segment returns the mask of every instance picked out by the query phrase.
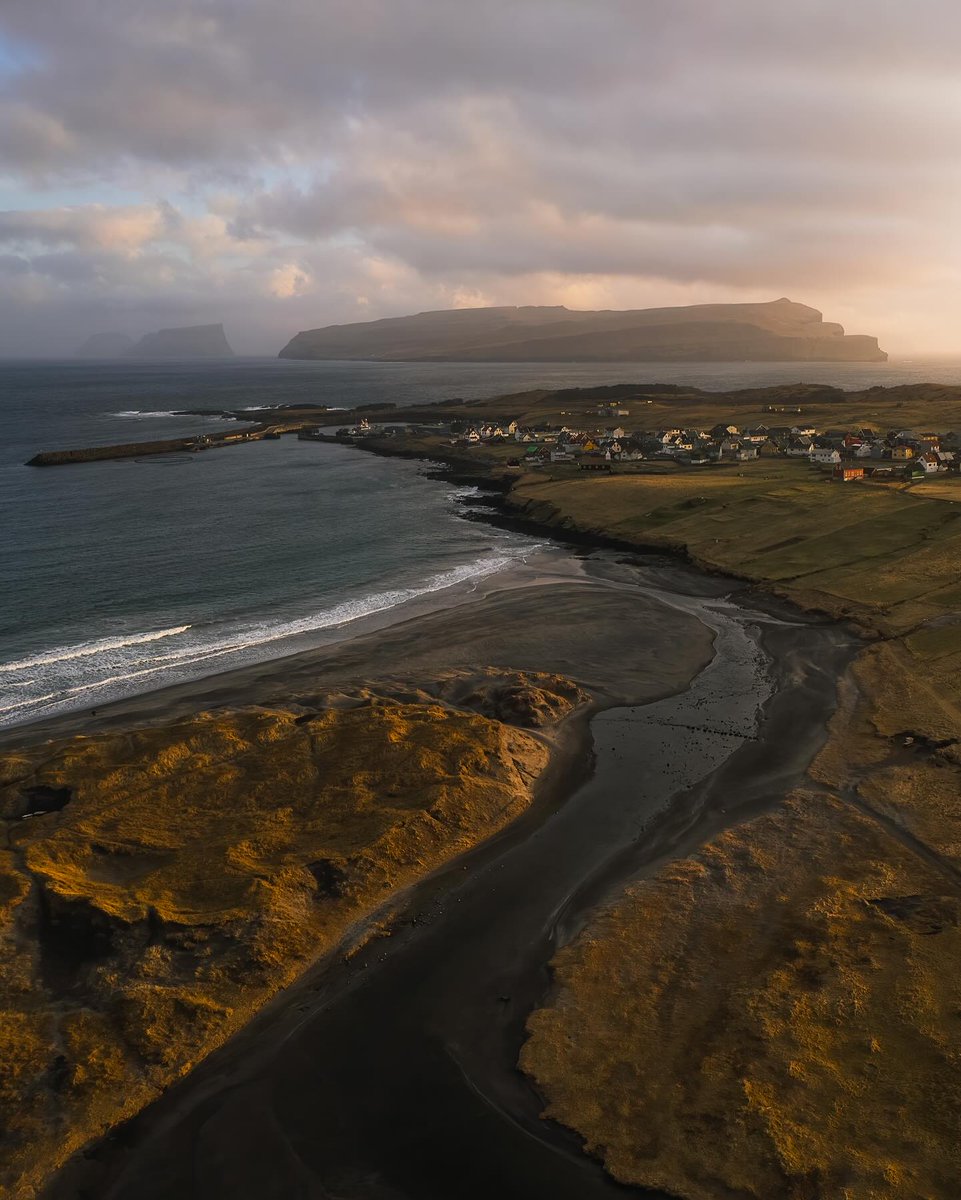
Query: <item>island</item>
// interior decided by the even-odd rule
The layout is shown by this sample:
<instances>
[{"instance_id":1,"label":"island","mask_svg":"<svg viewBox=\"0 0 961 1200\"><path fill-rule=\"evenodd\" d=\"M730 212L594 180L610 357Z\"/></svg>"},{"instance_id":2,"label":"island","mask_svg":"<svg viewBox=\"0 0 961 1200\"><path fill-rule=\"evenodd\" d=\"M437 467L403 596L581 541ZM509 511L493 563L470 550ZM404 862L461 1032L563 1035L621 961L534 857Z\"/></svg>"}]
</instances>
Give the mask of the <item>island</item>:
<instances>
[{"instance_id":1,"label":"island","mask_svg":"<svg viewBox=\"0 0 961 1200\"><path fill-rule=\"evenodd\" d=\"M715 304L622 311L572 311L563 306L494 307L437 311L298 332L279 353L280 358L334 360L506 362L790 361L880 362L888 358L874 337L845 334L841 325L825 321L817 309L782 298L769 303Z\"/></svg>"},{"instance_id":2,"label":"island","mask_svg":"<svg viewBox=\"0 0 961 1200\"><path fill-rule=\"evenodd\" d=\"M129 350L129 357L148 359L187 359L232 357L234 352L227 340L222 323L178 328L169 328L146 334Z\"/></svg>"},{"instance_id":3,"label":"island","mask_svg":"<svg viewBox=\"0 0 961 1200\"><path fill-rule=\"evenodd\" d=\"M135 344L134 339L123 333L113 332L105 332L91 335L79 346L75 353L77 358L114 359L123 358L129 355Z\"/></svg>"}]
</instances>

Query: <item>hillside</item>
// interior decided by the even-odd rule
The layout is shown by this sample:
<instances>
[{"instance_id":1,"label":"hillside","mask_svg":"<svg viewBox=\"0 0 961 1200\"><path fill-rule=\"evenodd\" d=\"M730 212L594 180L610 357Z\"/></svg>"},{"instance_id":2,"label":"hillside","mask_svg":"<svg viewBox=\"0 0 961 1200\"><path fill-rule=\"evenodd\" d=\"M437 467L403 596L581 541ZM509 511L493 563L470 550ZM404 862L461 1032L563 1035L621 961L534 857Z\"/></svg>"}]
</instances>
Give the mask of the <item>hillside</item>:
<instances>
[{"instance_id":1,"label":"hillside","mask_svg":"<svg viewBox=\"0 0 961 1200\"><path fill-rule=\"evenodd\" d=\"M887 357L873 336L847 335L839 324L824 321L819 311L783 298L769 303L713 305L621 311L575 312L564 307L504 307L450 310L302 331L279 352L282 358L333 360L366 359L392 361L884 361Z\"/></svg>"}]
</instances>

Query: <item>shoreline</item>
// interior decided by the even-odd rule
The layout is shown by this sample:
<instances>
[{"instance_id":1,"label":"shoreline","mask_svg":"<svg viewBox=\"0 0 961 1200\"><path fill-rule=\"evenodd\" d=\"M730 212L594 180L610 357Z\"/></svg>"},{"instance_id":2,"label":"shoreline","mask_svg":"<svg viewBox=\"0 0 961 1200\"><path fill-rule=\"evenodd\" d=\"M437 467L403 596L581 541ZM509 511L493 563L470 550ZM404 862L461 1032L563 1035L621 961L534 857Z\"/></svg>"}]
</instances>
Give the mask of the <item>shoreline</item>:
<instances>
[{"instance_id":1,"label":"shoreline","mask_svg":"<svg viewBox=\"0 0 961 1200\"><path fill-rule=\"evenodd\" d=\"M321 656L354 639L462 604L480 595L522 586L528 562L523 558L522 564L512 564L480 579L467 579L414 597L390 608L365 614L339 625L324 627L305 634L286 635L277 641L311 643L260 659L133 691L125 696L40 716L0 726L0 750L26 740L103 727L149 708L149 697L178 699L189 695L203 699L206 681L221 680L226 690L235 677L238 685L255 683L259 676L273 674L275 665L287 662L293 670L312 656ZM564 551L605 549L632 555L664 557L735 585L746 581L735 574L719 570L693 558L683 546L640 544L591 531L554 525L519 513L507 503L513 478L477 462L468 462L454 455L448 462L413 451L391 449L367 442L350 442L333 438L333 444L385 458L399 458L424 463L424 474L454 486L478 487L481 497L461 500L460 518L547 542L547 546L531 545L530 554L561 560L571 557Z\"/></svg>"},{"instance_id":2,"label":"shoreline","mask_svg":"<svg viewBox=\"0 0 961 1200\"><path fill-rule=\"evenodd\" d=\"M553 579L550 560L556 558L558 568L566 557L553 545L531 545L528 558L546 559L541 569L537 561L532 566L525 558L485 575L456 581L446 586L423 592L395 605L306 633L285 635L275 640L278 644L307 643L260 659L153 686L112 699L95 703L95 717L86 704L44 716L33 716L23 721L0 726L0 749L24 736L31 740L40 735L58 736L67 731L78 732L83 728L101 728L101 722L112 723L149 704L149 697L194 693L202 697L207 681L219 681L227 689L235 676L238 687L255 682L260 675L271 676L278 664L288 663L294 671L315 657L320 658L352 640L416 620L426 615L458 607L480 597L537 583L549 584ZM557 582L567 577L558 573Z\"/></svg>"},{"instance_id":3,"label":"shoreline","mask_svg":"<svg viewBox=\"0 0 961 1200\"><path fill-rule=\"evenodd\" d=\"M628 594L582 574L576 561L577 573L512 581L514 586L493 588L481 599L435 611L343 643L325 657L314 652L274 662L270 671L244 671L145 696L140 704L119 704L96 730L81 716L83 762L88 762L100 740L114 732L123 739L131 731L163 730L199 707L229 719L239 703L242 712L273 712L258 706L273 704L297 720L331 702L335 711L359 692L403 705L449 695L445 680L474 679L478 664L494 663L494 675L543 671L546 688L564 665L563 629L578 626L582 684L595 683L591 695L553 728L515 731L549 751L542 772L533 779L531 796L518 796L496 821L463 828L437 862L426 858L380 897L302 969L309 976L345 956L352 959L369 940L382 936L381 923L410 907L412 895L443 895L443 879L457 878L464 852L495 856L505 843L531 835L590 771L590 719L599 709L626 698L642 703L682 692L713 657L712 640L692 620L651 596ZM673 642L679 630L686 648L672 664L657 663L657 628ZM236 1004L227 1038L239 1035L272 1001L263 1006ZM486 622L497 630L495 652L486 632L475 645L463 646L464 630ZM297 980L281 980L277 1003L286 1012L293 1002L289 989L301 986ZM551 593L549 629L535 628L533 616L544 613L545 588ZM625 664L617 634L632 630L632 649ZM427 687L440 662L445 665L440 691ZM48 754L50 728L33 731ZM59 732L68 738L77 731L59 722ZM457 713L458 691L446 703ZM411 634L416 634L417 654L410 649ZM501 726L508 736L515 736L509 725Z\"/></svg>"},{"instance_id":4,"label":"shoreline","mask_svg":"<svg viewBox=\"0 0 961 1200\"><path fill-rule=\"evenodd\" d=\"M355 1047L353 1056L337 1043L337 1031L346 1036L357 1032L350 1022L360 1022L359 1012L368 1011L383 1019L385 1010L364 1008L382 973L395 982L390 994L410 1013L420 1002L411 996L422 986L423 979L417 972L418 946L442 936L424 928L416 909L421 893L447 922L452 919L453 905L472 895L476 901L485 871L494 871L502 854L510 854L515 838L520 842L541 836L547 819L570 806L569 802L579 793L578 780L567 777L578 767L583 774L589 726L609 704L593 703L560 725L558 746L565 744L569 768L562 767L557 747L545 774L545 779L555 764L557 789L551 797L551 787L514 822L488 840L397 895L407 925L392 927L388 943L372 940L352 949L349 961L338 962L328 956L310 968L301 979L269 1002L222 1047L187 1076L169 1095L133 1119L127 1129L115 1130L106 1143L94 1150L94 1165L77 1162L45 1193L51 1199L76 1195L71 1189L73 1179L120 1180L118 1191L110 1190L111 1197L162 1197L163 1191L154 1191L151 1171L178 1170L183 1164L168 1165L172 1156L169 1147L203 1153L204 1146L224 1151L218 1159L235 1183L230 1197L244 1195L244 1164L252 1165L243 1142L249 1136L251 1154L260 1150L265 1121L269 1126L268 1151L282 1167L294 1145L303 1150L304 1127L285 1104L275 1111L263 1090L268 1077L278 1091L286 1090L280 1079L302 1079L304 1069L292 1060L293 1047L300 1045L300 1057L307 1061L323 1061L331 1072L331 1089L364 1094L364 1079L355 1079L358 1056L368 1052L369 1046ZM802 764L801 775L815 797L819 788L860 804L855 784L849 787L850 797L838 785L839 771L850 769L856 737L845 724L890 703L876 677L864 677L862 673L897 649L883 644L871 647L870 642L884 637L860 609L856 638L849 613L846 620L810 602L810 595L791 596L789 589L770 581L744 578L696 560L690 554L667 545L646 545L595 535L580 527L569 538L566 527L533 517L508 515L502 519L525 522L524 532L536 530L539 537L583 547L604 544L616 554L625 554L635 561L653 553L667 564L663 569L703 577L707 585L722 587L722 580L731 584L737 606L758 613L790 618L800 641L847 640L846 659L836 644L832 670L814 656L809 664L808 695L801 688L802 694L813 705L815 692L827 715L819 727L806 728L804 739L795 739L796 712L786 688L792 681L792 668L797 665L788 651L783 661L774 655L780 686L765 705L764 719L769 728L768 744L746 744L704 780L679 794L659 825L644 832L653 834L653 840L629 845L608 862L606 869L581 886L556 913L552 913L548 943L550 951L576 936L586 915L596 916L598 903L607 902L626 879L649 879L670 863L682 862L727 831L751 822L774 807L795 774L792 755L815 761ZM525 1142L552 1142L551 1154L562 1156L576 1183L567 1179L549 1191L524 1193L517 1183L517 1196L547 1195L580 1199L623 1192L582 1149L580 1135L541 1119L544 1098L525 1076L521 1083L510 1073L516 1070L516 1052L524 1038L524 1013L516 1013L535 995L528 1008L551 1004L558 996L550 981L535 994L519 985L506 985L496 974L490 981L491 990L501 989L492 1012L487 1010L474 1025L451 1025L446 1043L450 1059L476 1093L477 1107L451 1111L470 1112L477 1130L484 1129L494 1113L520 1129ZM434 472L439 478L476 485L491 494L490 513L465 514L466 518L494 523L504 512L515 513L504 497L512 490L510 477L495 478L496 472L479 463L476 472L466 471L463 464L440 463ZM870 737L882 740L889 755L898 754L898 770L916 751L890 749L910 731L905 744L918 742L918 753L929 753L923 738L926 726L911 724L916 718L901 714L900 707L893 717L886 711L886 723L876 721ZM857 699L831 713L831 705L837 703L838 684L844 681L863 685ZM508 1039L486 1063L478 1053L469 1053L475 1034L488 1047L501 1036ZM354 447L385 456L418 458L433 465L438 458L417 454L398 454L368 444ZM892 827L904 820L909 829L917 816L892 799ZM222 1101L228 1112L210 1129L202 1111L205 1103L219 1107ZM333 1124L341 1118L332 1100L323 1095L319 1099ZM308 1111L315 1093L294 1091L295 1103ZM290 1145L274 1129L280 1118L296 1135ZM314 1018L323 1015L320 1025L333 1020L332 1030L309 1032ZM276 1055L286 1056L285 1076L273 1075ZM876 761L877 748L858 750L866 764ZM445 1194L429 1188L406 1193L431 1198ZM260 1093L248 1073L258 1065L262 1077ZM226 1181L215 1174L209 1196L228 1195L215 1190ZM340 1005L349 1010L355 1001L359 1010L330 1018ZM434 1078L449 1081L440 1064L433 1063ZM809 865L803 872L805 880L818 878L817 868ZM909 713L917 698L906 692L903 707ZM386 1057L390 1047L381 1037L375 1043ZM252 1116L246 1118L237 1106L250 1102ZM323 1048L333 1052L335 1066L330 1069ZM404 967L402 951L413 955L413 963ZM224 1091L226 1079L234 1078L235 1090ZM527 966L543 984L541 968ZM422 1047L428 1060L434 1048L426 1042ZM374 1132L384 1135L387 1125L374 1124ZM348 1126L348 1132L354 1137L363 1126ZM519 1101L517 1088L526 1089L526 1100ZM408 1028L402 1021L397 1030L406 1037ZM458 870L467 870L467 877L459 884ZM424 997L424 1012L436 1016ZM385 1142L389 1155L394 1153L389 1135ZM925 835L924 829L917 843L926 849ZM453 617L458 606L440 611ZM932 742L940 759L942 742ZM645 566L662 566L653 557ZM855 656L858 660L854 670L847 669ZM354 638L346 638L340 647L348 647ZM501 1020L501 1004L510 1006ZM484 1140L475 1132L475 1148ZM397 985L398 981L409 983L407 991ZM315 1157L314 1166L319 1170L324 1164ZM402 1053L395 1061L402 1065L406 1062ZM327 1129L322 1134L331 1150ZM396 632L410 622L399 622ZM498 1031L488 1036L488 1025ZM430 614L411 621L432 619ZM406 1064L418 1070L420 1062ZM361 1115L370 1115L362 1103ZM826 720L831 717L830 739ZM513 1099L502 1094L505 1086ZM581 1127L572 1119L571 1129ZM107 1194L94 1189L90 1195ZM776 754L783 755L779 768ZM441 968L441 979L449 978ZM738 797L732 808L731 796Z\"/></svg>"},{"instance_id":5,"label":"shoreline","mask_svg":"<svg viewBox=\"0 0 961 1200\"><path fill-rule=\"evenodd\" d=\"M93 1196L158 1198L193 1185L211 1196L255 1196L244 1175L246 1156L237 1139L250 1139L263 1154L263 1139L255 1134L246 1113L256 1114L257 1129L276 1128L263 1088L292 1096L296 1110L311 1113L314 1105L366 1104L366 1081L355 1072L359 1048L351 1042L362 1031L384 1026L367 1049L380 1065L389 1060L402 1077L409 1077L407 1036L394 1030L395 1019L406 1031L408 1018L372 1009L381 975L393 1009L434 1012L433 995L448 984L424 984L425 962L446 981L448 955L479 937L486 947L476 964L467 956L467 973L427 1024L456 1022L444 1037L457 1047L458 1072L472 1079L467 1092L458 1084L456 1101L442 1120L447 1137L449 1121L456 1120L459 1138L484 1137L496 1110L497 1137L505 1139L506 1161L521 1164L532 1154L534 1166L518 1168L517 1182L499 1193L505 1197L543 1195L572 1200L617 1194L621 1190L579 1147L578 1138L561 1127L541 1121L538 1095L515 1066L527 1012L541 1001L548 985L544 972L554 947L554 933L577 911L587 912L597 900L583 879L584 834L576 831L586 820L599 866L607 858L589 783L585 783L583 755L589 725L602 706L594 705L568 720L566 745L551 763L537 802L501 832L408 892L389 940L370 942L342 962L326 957L276 998L192 1073L85 1160L75 1159L44 1193L46 1200L70 1197L80 1185ZM534 924L528 932L484 934L491 904L516 927L520 913L509 891L502 866L520 856L516 878ZM451 1087L451 1074L430 1043L415 1043L419 1071L428 1075L415 1089L415 1107L432 1101L435 1086ZM745 819L740 813L725 814L710 797L696 791L685 813L691 838L711 828L710 822ZM782 635L800 647L846 637L828 627L803 620ZM551 896L544 872L560 870L555 853L539 849L540 838L561 838L567 871L574 870L575 892L563 873L557 878L560 902ZM198 1154L210 1153L221 1163L226 1152L238 1160L223 1176L185 1181ZM315 1061L325 1062L324 1080L274 1082L275 1069L287 1074ZM486 956L503 953L502 937L508 937L508 962L516 962L523 977L508 982ZM714 658L718 704L729 710L728 661ZM619 857L591 879L607 892L626 869ZM284 1138L271 1133L267 1152L283 1175L289 1154ZM330 1111L315 1130L328 1148L315 1154L337 1153L329 1143L339 1120ZM674 838L675 811L669 804L663 813L664 831L655 842L663 851ZM434 1197L447 1152L440 1152L430 1174L435 1185L402 1193ZM651 701L637 709L643 721L651 718L659 704L683 703L689 687L659 702ZM787 654L778 675L784 688L797 687L793 654ZM763 760L762 785L777 787L780 759ZM636 569L606 560L610 587ZM835 686L813 667L820 692L809 700L816 707ZM808 750L795 739L787 753L789 772ZM736 600L730 604L749 623L764 616ZM482 1173L463 1195L488 1196ZM530 1169L547 1188L523 1192ZM537 915L542 888L550 918L546 929ZM212 1128L204 1115L213 1104L223 1114ZM709 586L699 602L711 606L720 589ZM748 742L747 774L757 765L756 750ZM810 730L817 743L827 736L825 721ZM601 782L599 787L621 804L623 785L612 791ZM676 787L670 772L663 783L665 801ZM528 886L534 861L541 863L533 893ZM649 735L651 752L660 738L655 721ZM390 1136L384 1144L394 1166L397 1161ZM727 774L739 779L745 774L735 763ZM531 930L538 930L536 954L530 947ZM606 836L621 842L619 823ZM746 804L763 802L748 789ZM648 758L644 740L638 746L643 762ZM793 701L786 693L781 702L790 711ZM299 1087L323 1087L300 1096ZM729 750L721 748L722 764L728 762ZM479 995L475 971L484 982ZM702 681L711 668L694 677Z\"/></svg>"}]
</instances>

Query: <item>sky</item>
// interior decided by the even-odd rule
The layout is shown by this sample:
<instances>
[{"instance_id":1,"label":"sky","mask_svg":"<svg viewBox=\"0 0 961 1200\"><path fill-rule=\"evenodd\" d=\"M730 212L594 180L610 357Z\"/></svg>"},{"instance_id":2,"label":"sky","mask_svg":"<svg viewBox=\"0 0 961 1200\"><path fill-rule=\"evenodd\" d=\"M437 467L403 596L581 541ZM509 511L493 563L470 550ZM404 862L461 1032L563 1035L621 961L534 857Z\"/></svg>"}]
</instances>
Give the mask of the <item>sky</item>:
<instances>
[{"instance_id":1,"label":"sky","mask_svg":"<svg viewBox=\"0 0 961 1200\"><path fill-rule=\"evenodd\" d=\"M961 71L961 4L947 0L552 0L4 0L0 6L0 355L68 354L89 334L222 321L237 352L273 355L297 330L431 309L496 304L564 304L572 308L622 308L789 298L816 306L851 333L874 334L894 357L961 352Z\"/></svg>"}]
</instances>

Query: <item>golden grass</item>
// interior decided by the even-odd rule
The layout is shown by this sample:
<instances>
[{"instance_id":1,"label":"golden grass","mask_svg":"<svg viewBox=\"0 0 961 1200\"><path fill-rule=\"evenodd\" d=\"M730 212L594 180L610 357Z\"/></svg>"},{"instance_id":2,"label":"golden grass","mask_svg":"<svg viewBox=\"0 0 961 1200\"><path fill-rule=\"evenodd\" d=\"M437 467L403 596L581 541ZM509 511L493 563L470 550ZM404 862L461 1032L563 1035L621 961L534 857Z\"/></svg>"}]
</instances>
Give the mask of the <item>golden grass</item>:
<instances>
[{"instance_id":1,"label":"golden grass","mask_svg":"<svg viewBox=\"0 0 961 1200\"><path fill-rule=\"evenodd\" d=\"M171 724L79 737L0 757L0 804L10 848L0 860L0 980L0 1050L5 1062L0 1089L0 1186L7 1194L28 1196L56 1163L92 1136L134 1111L226 1037L263 1001L401 888L502 827L526 806L549 753L542 742L499 721L435 703L401 703L370 697L356 706L316 710L253 708L197 715ZM526 676L521 696L533 714L566 713L580 694L564 680L558 697L540 696ZM70 789L72 798L61 811L18 820L37 788Z\"/></svg>"},{"instance_id":2,"label":"golden grass","mask_svg":"<svg viewBox=\"0 0 961 1200\"><path fill-rule=\"evenodd\" d=\"M615 1178L693 1200L826 1196L855 1200L954 1200L957 1184L955 1148L961 1123L961 1068L956 1051L961 995L961 945L956 884L912 855L874 823L833 800L800 794L748 825L721 835L690 859L669 865L648 881L636 883L554 960L556 993L550 1006L532 1015L521 1063L547 1095L549 1115L577 1129Z\"/></svg>"},{"instance_id":3,"label":"golden grass","mask_svg":"<svg viewBox=\"0 0 961 1200\"><path fill-rule=\"evenodd\" d=\"M795 798L625 892L555 959L557 994L532 1017L521 1062L547 1096L549 1114L577 1129L615 1177L692 1200L838 1197L847 1200L952 1200L957 1193L955 1150L961 1126L961 1062L957 1055L961 823L961 529L954 481L915 487L831 484L803 463L761 461L739 470L616 475L603 479L551 470L522 478L509 498L520 511L551 524L607 534L635 544L685 550L698 563L752 580L806 607L851 619L880 640L863 649L842 689L829 740L810 770L813 778L854 797L849 805L811 795ZM891 425L932 425L933 417L906 411Z\"/></svg>"}]
</instances>

